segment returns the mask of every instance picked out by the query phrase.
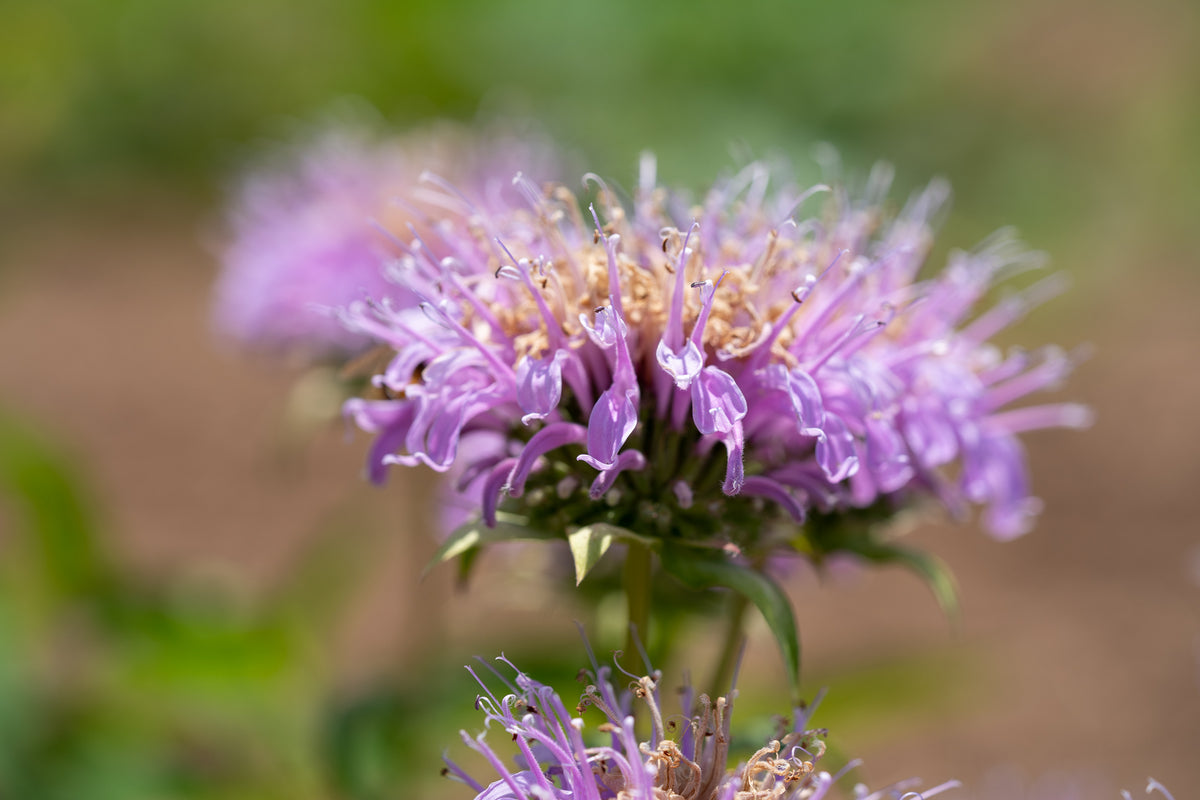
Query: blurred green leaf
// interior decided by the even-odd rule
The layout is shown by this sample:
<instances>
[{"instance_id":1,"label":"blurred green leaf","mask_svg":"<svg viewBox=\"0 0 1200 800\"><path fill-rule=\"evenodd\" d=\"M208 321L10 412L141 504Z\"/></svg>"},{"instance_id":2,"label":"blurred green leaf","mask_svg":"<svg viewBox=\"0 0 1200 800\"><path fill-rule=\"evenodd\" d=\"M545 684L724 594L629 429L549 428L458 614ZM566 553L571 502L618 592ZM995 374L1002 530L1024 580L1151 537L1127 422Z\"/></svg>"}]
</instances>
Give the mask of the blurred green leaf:
<instances>
[{"instance_id":1,"label":"blurred green leaf","mask_svg":"<svg viewBox=\"0 0 1200 800\"><path fill-rule=\"evenodd\" d=\"M389 687L366 693L335 708L326 723L324 739L325 756L332 781L336 787L348 797L357 800L371 800L388 797L395 778L394 772L398 754L404 752L407 724L414 711L404 695Z\"/></svg>"},{"instance_id":2,"label":"blurred green leaf","mask_svg":"<svg viewBox=\"0 0 1200 800\"><path fill-rule=\"evenodd\" d=\"M693 588L726 587L746 597L759 609L773 634L779 647L794 695L798 696L800 673L800 645L798 632L790 601L781 587L766 575L750 567L731 561L720 551L710 551L667 545L660 554L663 568L669 573Z\"/></svg>"},{"instance_id":3,"label":"blurred green leaf","mask_svg":"<svg viewBox=\"0 0 1200 800\"><path fill-rule=\"evenodd\" d=\"M0 414L0 497L13 506L16 536L8 539L0 574L0 797L46 800L119 800L168 796L188 800L299 800L319 797L317 767L308 756L315 708L321 691L321 660L309 642L311 618L297 618L305 598L328 576L325 572L301 572L276 598L252 603L223 584L184 579L156 585L115 568L64 459L16 420Z\"/></svg>"},{"instance_id":4,"label":"blurred green leaf","mask_svg":"<svg viewBox=\"0 0 1200 800\"><path fill-rule=\"evenodd\" d=\"M892 538L890 524L894 518L894 511L888 503L882 502L869 507L810 517L802 535L790 542L793 549L811 558L819 565L827 557L836 553L848 553L875 564L894 564L908 569L927 585L952 625L958 625L959 607L956 583L948 566L936 556L901 544Z\"/></svg>"},{"instance_id":5,"label":"blurred green leaf","mask_svg":"<svg viewBox=\"0 0 1200 800\"><path fill-rule=\"evenodd\" d=\"M926 583L951 624L957 627L960 622L960 609L958 599L957 584L949 567L940 559L932 554L894 544L887 543L858 553L873 563L888 564L897 564L905 567L914 573Z\"/></svg>"},{"instance_id":6,"label":"blurred green leaf","mask_svg":"<svg viewBox=\"0 0 1200 800\"><path fill-rule=\"evenodd\" d=\"M64 598L90 597L110 587L111 568L98 547L92 518L66 463L18 421L0 410L0 493L7 494L22 515L36 555L39 572L48 585Z\"/></svg>"}]
</instances>

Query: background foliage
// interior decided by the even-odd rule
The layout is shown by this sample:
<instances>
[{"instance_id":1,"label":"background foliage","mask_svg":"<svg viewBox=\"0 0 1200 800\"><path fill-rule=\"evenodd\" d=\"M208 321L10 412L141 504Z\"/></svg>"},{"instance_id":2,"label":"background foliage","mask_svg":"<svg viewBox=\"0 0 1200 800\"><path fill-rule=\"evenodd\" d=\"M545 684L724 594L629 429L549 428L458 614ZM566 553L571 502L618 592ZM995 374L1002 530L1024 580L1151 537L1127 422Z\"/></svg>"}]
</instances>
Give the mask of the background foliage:
<instances>
[{"instance_id":1,"label":"background foliage","mask_svg":"<svg viewBox=\"0 0 1200 800\"><path fill-rule=\"evenodd\" d=\"M535 584L554 565L501 562L496 586L480 588L512 625L478 622L444 587L377 593L346 610L372 581L371 559L341 553L397 539L395 511L351 488L356 454L328 456L326 470L274 439L289 375L266 379L211 357L202 308L213 261L196 250L197 229L210 239L224 187L239 164L326 116L369 107L400 128L435 118L535 117L594 170L629 185L639 151L655 150L664 179L698 186L731 163L730 149L787 157L815 179L814 146L832 142L853 174L881 157L898 165L897 196L938 173L953 182L957 202L939 247L966 246L1008 223L1074 277L1076 290L1018 335L1100 345L1081 393L1101 411L1094 445L1037 453L1059 493L1033 544L949 554L983 561L1005 579L966 585L965 620L987 629L1024 576L1079 615L1075 632L1054 638L1111 655L1115 694L1142 682L1170 687L1178 702L1129 701L1119 782L1152 771L1186 797L1187 743L1200 735L1193 673L1194 595L1177 569L1194 543L1190 495L1200 472L1187 425L1200 392L1187 371L1195 356L1196 235L1200 196L1200 9L1186 0L1012 2L683 2L202 0L10 0L0 5L0 392L16 411L0 427L0 798L424 797L445 789L432 765L459 726L474 727L466 676L446 670L469 652L521 648L521 666L570 679L580 660L537 624L539 598L506 596L514 575ZM821 645L838 633L813 607L801 623L819 680L835 684L824 723L868 729L881 741L909 731L966 726L986 706L955 679L974 655L895 648L894 619L872 625L843 606L835 612L875 633L876 651L847 650L823 663ZM1094 765L1098 746L1041 740L1027 752L973 753L950 733L943 751L967 764L1025 758L1041 769L1060 757ZM409 544L412 567L378 580L408 585L433 546ZM386 609L409 604L430 617L426 625L407 619L388 636ZM1036 653L1047 690L1073 682L1049 662L1053 644ZM232 495L211 474L227 474L245 496L223 517L215 510ZM779 712L767 691L745 698L747 714ZM383 640L369 665L347 641ZM1146 616L1174 632L1141 641ZM215 561L241 577L229 584L204 571ZM947 638L932 601L926 605L937 642ZM896 747L900 770L924 754ZM1000 713L1003 731L1034 729ZM422 484L400 486L415 508ZM1035 611L1009 624L1036 629Z\"/></svg>"}]
</instances>

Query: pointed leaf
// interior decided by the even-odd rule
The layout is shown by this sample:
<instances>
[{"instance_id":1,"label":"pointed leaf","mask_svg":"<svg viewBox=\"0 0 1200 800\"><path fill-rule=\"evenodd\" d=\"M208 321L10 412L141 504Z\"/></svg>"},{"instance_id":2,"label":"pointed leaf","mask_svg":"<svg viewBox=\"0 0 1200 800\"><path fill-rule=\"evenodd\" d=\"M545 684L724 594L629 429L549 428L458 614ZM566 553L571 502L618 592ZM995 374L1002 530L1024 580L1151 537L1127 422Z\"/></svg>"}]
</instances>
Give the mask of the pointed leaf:
<instances>
[{"instance_id":1,"label":"pointed leaf","mask_svg":"<svg viewBox=\"0 0 1200 800\"><path fill-rule=\"evenodd\" d=\"M953 625L957 626L960 618L957 585L952 572L945 562L931 554L905 548L898 548L897 562L907 567L923 579L934 595L938 603Z\"/></svg>"},{"instance_id":2,"label":"pointed leaf","mask_svg":"<svg viewBox=\"0 0 1200 800\"><path fill-rule=\"evenodd\" d=\"M959 607L957 586L952 573L948 566L942 560L931 554L897 545L881 543L868 548L862 548L855 552L874 563L894 563L905 567L922 579L930 589L939 605L950 621L952 625L957 626L959 622Z\"/></svg>"},{"instance_id":3,"label":"pointed leaf","mask_svg":"<svg viewBox=\"0 0 1200 800\"><path fill-rule=\"evenodd\" d=\"M522 540L542 540L559 538L550 534L533 529L514 521L498 521L495 527L488 528L482 520L475 520L459 527L444 541L422 572L422 578L439 564L489 544L505 541Z\"/></svg>"},{"instance_id":4,"label":"pointed leaf","mask_svg":"<svg viewBox=\"0 0 1200 800\"><path fill-rule=\"evenodd\" d=\"M609 526L595 525L581 528L568 535L568 541L574 561L576 580L578 586L587 574L599 561L613 544L614 537L611 531L604 529Z\"/></svg>"},{"instance_id":5,"label":"pointed leaf","mask_svg":"<svg viewBox=\"0 0 1200 800\"><path fill-rule=\"evenodd\" d=\"M567 535L574 562L578 586L587 574L602 558L614 542L619 541L639 543L651 549L657 549L657 540L641 536L628 529L607 523L597 522L581 528Z\"/></svg>"},{"instance_id":6,"label":"pointed leaf","mask_svg":"<svg viewBox=\"0 0 1200 800\"><path fill-rule=\"evenodd\" d=\"M481 550L477 548L469 550L461 555L458 559L457 564L457 573L455 579L455 585L458 590L465 590L468 585L470 577L478 560Z\"/></svg>"},{"instance_id":7,"label":"pointed leaf","mask_svg":"<svg viewBox=\"0 0 1200 800\"><path fill-rule=\"evenodd\" d=\"M675 546L663 548L662 563L665 570L692 588L726 587L742 594L759 609L777 641L794 693L798 694L801 652L796 623L788 597L777 583L762 572L730 560L721 553L711 551L707 552Z\"/></svg>"},{"instance_id":8,"label":"pointed leaf","mask_svg":"<svg viewBox=\"0 0 1200 800\"><path fill-rule=\"evenodd\" d=\"M654 550L658 548L660 539L643 536L627 528L604 522L594 522L586 527L613 537L615 541L635 542Z\"/></svg>"}]
</instances>

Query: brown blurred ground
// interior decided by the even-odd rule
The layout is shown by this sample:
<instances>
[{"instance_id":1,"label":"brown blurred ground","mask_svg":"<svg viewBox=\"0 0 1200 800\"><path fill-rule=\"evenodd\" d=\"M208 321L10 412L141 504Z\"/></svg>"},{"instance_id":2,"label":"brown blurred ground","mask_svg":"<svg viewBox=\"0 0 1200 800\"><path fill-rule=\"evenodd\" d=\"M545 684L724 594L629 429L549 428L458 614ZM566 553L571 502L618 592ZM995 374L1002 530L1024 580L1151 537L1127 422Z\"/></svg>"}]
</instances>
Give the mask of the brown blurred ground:
<instances>
[{"instance_id":1,"label":"brown blurred ground","mask_svg":"<svg viewBox=\"0 0 1200 800\"><path fill-rule=\"evenodd\" d=\"M1074 377L1068 394L1094 405L1099 423L1085 434L1051 432L1030 440L1035 488L1048 507L1036 532L1014 543L998 544L967 528L939 525L915 534L951 563L963 587L964 629L954 637L922 587L906 575L888 573L822 587L800 580L795 588L806 649L806 669L825 677L902 655L938 673L966 669L965 676L946 680L946 702L896 700L894 716L841 734L878 779L956 776L973 783L991 766L1014 763L1034 774L1057 768L1098 770L1115 786L1141 790L1146 774L1168 783L1178 799L1200 796L1200 588L1196 576L1200 532L1195 509L1200 476L1199 288L1183 253L1151 253L1157 272L1138 271L1114 252L1098 267L1110 273L1043 311L1022 339L1095 343L1095 354ZM208 327L208 300L214 265L201 246L207 212L165 196L29 214L3 246L0 276L0 398L74 454L103 505L123 559L150 576L215 575L249 592L283 576L306 542L341 525L368 567L334 646L347 681L369 676L394 660L414 664L429 646L484 653L506 646L500 627L449 591L444 573L419 586L415 579L429 551L414 498L428 494L429 480L398 473L383 493L360 481L363 440L349 444L333 429L303 449L282 447L279 415L294 374L216 348ZM570 611L551 611L545 597L528 588L504 595L500 578L484 575L480 587L506 622L538 619L549 637L570 636ZM757 642L754 659L772 664L769 642Z\"/></svg>"}]
</instances>

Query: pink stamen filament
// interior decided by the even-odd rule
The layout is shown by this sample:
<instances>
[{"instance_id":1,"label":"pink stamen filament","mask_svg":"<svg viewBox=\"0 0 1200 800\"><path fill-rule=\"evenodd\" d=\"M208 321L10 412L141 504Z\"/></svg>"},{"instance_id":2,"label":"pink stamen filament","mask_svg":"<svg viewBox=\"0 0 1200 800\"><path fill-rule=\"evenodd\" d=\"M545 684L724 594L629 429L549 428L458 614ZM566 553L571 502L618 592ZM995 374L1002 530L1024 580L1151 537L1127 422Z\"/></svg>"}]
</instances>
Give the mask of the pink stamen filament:
<instances>
[{"instance_id":1,"label":"pink stamen filament","mask_svg":"<svg viewBox=\"0 0 1200 800\"><path fill-rule=\"evenodd\" d=\"M546 327L552 349L558 349L561 345L564 334L560 324L547 305L544 298L534 285L529 275L527 263L517 260L500 239L496 237L495 242L514 263L522 278L523 282L534 299Z\"/></svg>"}]
</instances>

